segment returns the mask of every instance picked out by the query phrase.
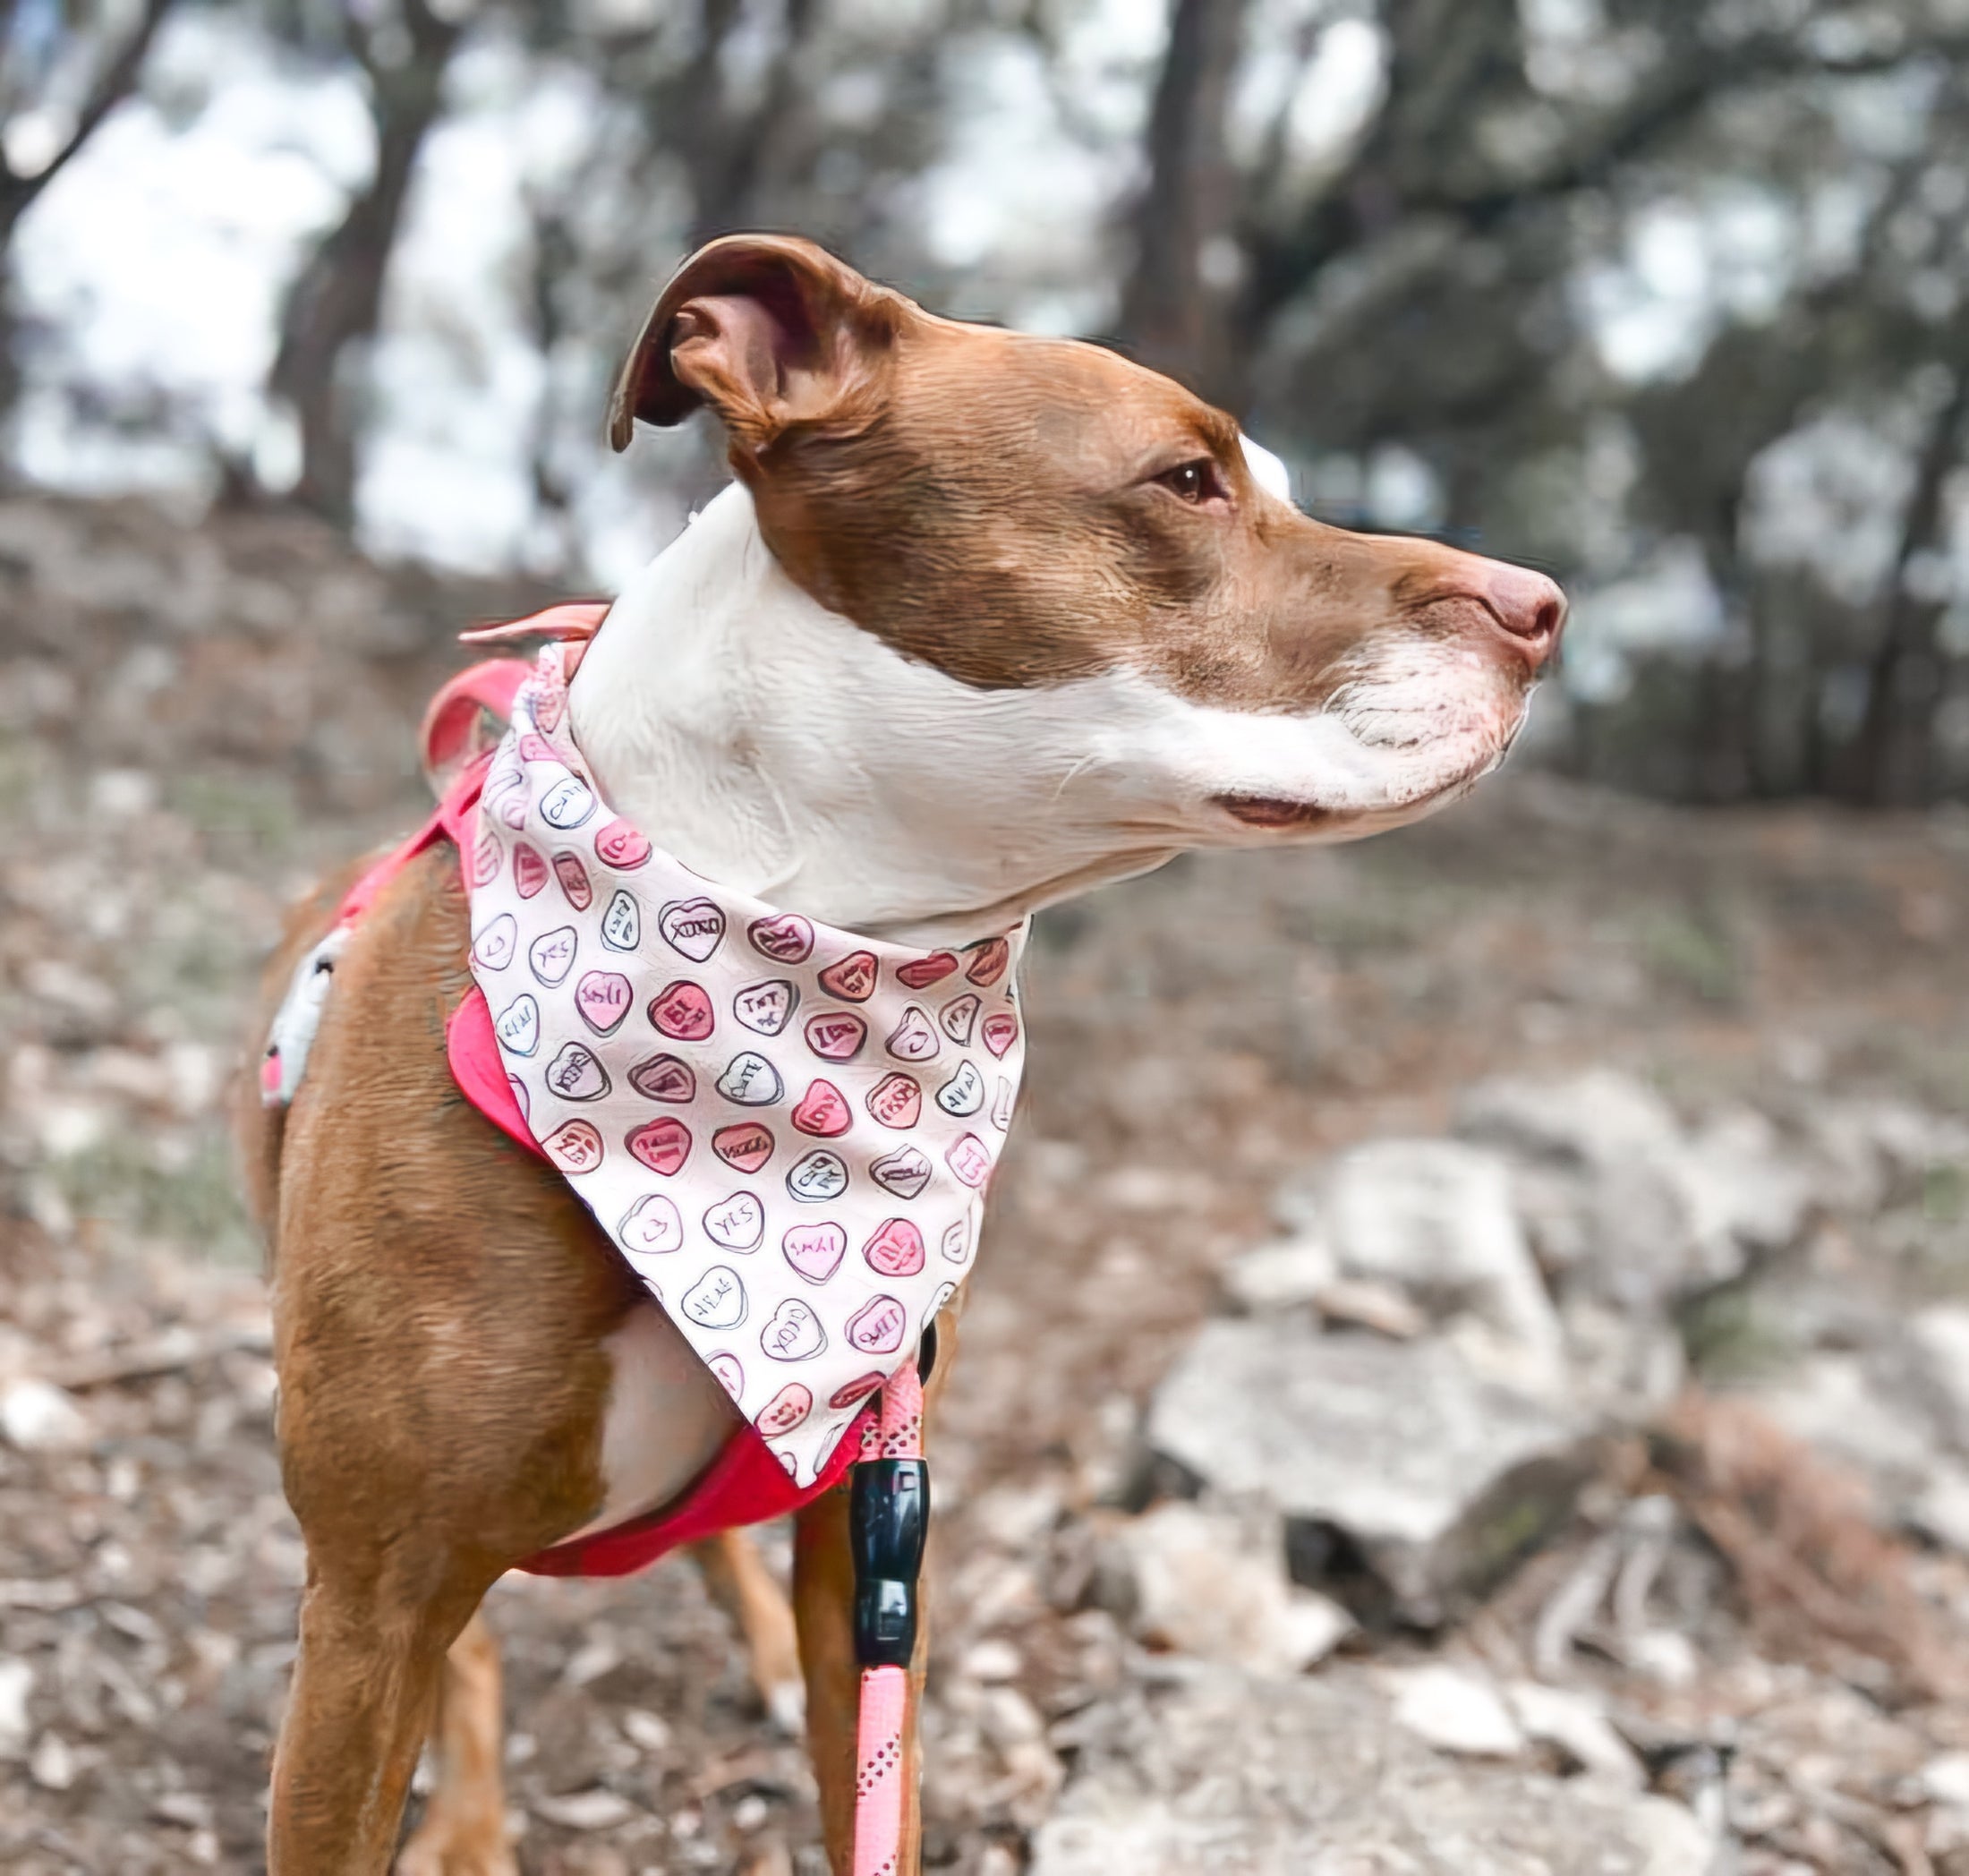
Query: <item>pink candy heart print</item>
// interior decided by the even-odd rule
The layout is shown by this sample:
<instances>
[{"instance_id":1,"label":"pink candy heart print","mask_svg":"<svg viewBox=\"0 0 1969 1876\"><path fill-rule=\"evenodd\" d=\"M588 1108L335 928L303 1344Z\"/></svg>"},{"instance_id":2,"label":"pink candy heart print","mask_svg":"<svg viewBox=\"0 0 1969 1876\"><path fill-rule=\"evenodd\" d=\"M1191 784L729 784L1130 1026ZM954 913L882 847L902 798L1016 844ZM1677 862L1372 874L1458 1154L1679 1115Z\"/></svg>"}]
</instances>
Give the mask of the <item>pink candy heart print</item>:
<instances>
[{"instance_id":1,"label":"pink candy heart print","mask_svg":"<svg viewBox=\"0 0 1969 1876\"><path fill-rule=\"evenodd\" d=\"M1025 1041L1011 976L1019 937L922 951L855 935L749 899L688 869L614 810L571 739L560 653L550 650L515 709L514 730L490 763L480 814L466 843L474 977L484 994L515 1096L545 1152L797 1485L806 1486L976 1259L976 1232Z\"/></svg>"},{"instance_id":2,"label":"pink candy heart print","mask_svg":"<svg viewBox=\"0 0 1969 1876\"><path fill-rule=\"evenodd\" d=\"M825 1283L839 1267L847 1249L848 1237L841 1226L830 1221L788 1228L782 1239L782 1252L788 1265L810 1283Z\"/></svg>"}]
</instances>

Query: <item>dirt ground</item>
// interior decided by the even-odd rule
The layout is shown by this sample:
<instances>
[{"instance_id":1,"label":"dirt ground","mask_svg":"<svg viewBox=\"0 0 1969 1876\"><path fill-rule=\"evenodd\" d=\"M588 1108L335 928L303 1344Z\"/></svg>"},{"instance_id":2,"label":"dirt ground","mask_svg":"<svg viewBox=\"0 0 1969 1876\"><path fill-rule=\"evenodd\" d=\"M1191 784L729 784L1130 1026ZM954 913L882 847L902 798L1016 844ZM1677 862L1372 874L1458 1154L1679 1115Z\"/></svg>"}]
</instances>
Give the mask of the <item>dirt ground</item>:
<instances>
[{"instance_id":1,"label":"dirt ground","mask_svg":"<svg viewBox=\"0 0 1969 1876\"><path fill-rule=\"evenodd\" d=\"M257 1254L238 1209L217 1104L235 1059L241 1003L286 900L314 874L417 814L410 730L456 627L525 610L546 595L371 568L300 523L245 516L194 529L154 510L20 499L0 504L0 1377L44 1376L70 1391L80 1426L0 1444L0 1867L28 1872L260 1869L263 1781L288 1667L303 1551L279 1492ZM1459 1091L1487 1074L1608 1063L1641 1074L1688 1110L1743 1099L1778 1116L1829 1091L1883 1091L1944 1114L1969 1115L1969 814L1862 820L1813 806L1701 814L1618 799L1528 773L1504 777L1436 822L1354 848L1195 858L1046 917L1028 967L1031 1093L1005 1167L933 1458L939 1488L929 1853L933 1866L1010 1876L1072 1761L1057 1728L1117 1675L1112 1624L1090 1616L1073 1575L1077 1521L1131 1488L1140 1404L1216 1296L1216 1272L1261 1237L1280 1177L1354 1139L1442 1127ZM507 1579L490 1604L507 1659L512 1819L531 1872L823 1871L803 1756L757 1710L735 1640L686 1566L612 1585ZM1940 1870L1897 1822L1897 1791L1929 1753L1969 1746L1969 1718L1934 1702L1910 1714L1843 1677L1752 1658L1729 1643L1674 1701L1800 1741L1777 1757L1837 1751L1867 1788L1769 1824L1766 1870ZM1551 1553L1433 1648L1504 1648L1564 1554ZM1921 1580L1953 1633L1969 1629L1969 1591L1950 1557L1926 1556ZM1924 1265L1926 1294L1969 1293L1969 1270ZM1357 1640L1356 1652L1415 1649L1400 1637Z\"/></svg>"}]
</instances>

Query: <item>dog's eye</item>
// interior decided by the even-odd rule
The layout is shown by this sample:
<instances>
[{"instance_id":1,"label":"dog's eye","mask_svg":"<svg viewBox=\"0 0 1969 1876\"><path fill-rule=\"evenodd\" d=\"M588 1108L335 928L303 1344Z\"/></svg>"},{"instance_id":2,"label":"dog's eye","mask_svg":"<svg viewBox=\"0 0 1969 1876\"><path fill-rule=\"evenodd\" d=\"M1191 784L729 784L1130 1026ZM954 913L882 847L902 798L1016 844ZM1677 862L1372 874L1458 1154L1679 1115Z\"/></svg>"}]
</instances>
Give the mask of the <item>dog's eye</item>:
<instances>
[{"instance_id":1,"label":"dog's eye","mask_svg":"<svg viewBox=\"0 0 1969 1876\"><path fill-rule=\"evenodd\" d=\"M1202 457L1178 465L1155 476L1154 480L1188 503L1198 505L1215 499L1224 499L1227 494L1218 466L1211 457Z\"/></svg>"}]
</instances>

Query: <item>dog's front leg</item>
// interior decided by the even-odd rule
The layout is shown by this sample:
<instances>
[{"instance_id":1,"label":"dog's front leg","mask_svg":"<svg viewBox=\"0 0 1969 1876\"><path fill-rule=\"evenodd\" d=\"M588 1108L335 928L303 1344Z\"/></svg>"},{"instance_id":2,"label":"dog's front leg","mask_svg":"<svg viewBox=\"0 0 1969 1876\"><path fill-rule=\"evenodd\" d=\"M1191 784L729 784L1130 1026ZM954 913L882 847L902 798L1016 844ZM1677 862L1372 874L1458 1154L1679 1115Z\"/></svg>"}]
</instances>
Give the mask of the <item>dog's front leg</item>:
<instances>
[{"instance_id":1,"label":"dog's front leg","mask_svg":"<svg viewBox=\"0 0 1969 1876\"><path fill-rule=\"evenodd\" d=\"M501 1675L498 1645L482 1613L475 1615L447 1654L438 1721L430 1735L437 1759L438 1781L422 1820L398 1858L396 1876L517 1876L518 1867L508 1845L501 1761L503 1727Z\"/></svg>"},{"instance_id":2,"label":"dog's front leg","mask_svg":"<svg viewBox=\"0 0 1969 1876\"><path fill-rule=\"evenodd\" d=\"M388 1867L412 1773L435 1707L448 1649L477 1604L477 1593L423 1600L388 1592L375 1576L360 1582L321 1574L311 1565L311 1579L302 1602L298 1657L274 1762L268 1843L270 1876L379 1876Z\"/></svg>"},{"instance_id":3,"label":"dog's front leg","mask_svg":"<svg viewBox=\"0 0 1969 1876\"><path fill-rule=\"evenodd\" d=\"M797 1736L801 1729L805 1694L793 1614L785 1593L769 1570L753 1539L745 1531L733 1531L691 1546L691 1554L712 1598L737 1625L746 1642L753 1681L771 1718L788 1734Z\"/></svg>"}]
</instances>

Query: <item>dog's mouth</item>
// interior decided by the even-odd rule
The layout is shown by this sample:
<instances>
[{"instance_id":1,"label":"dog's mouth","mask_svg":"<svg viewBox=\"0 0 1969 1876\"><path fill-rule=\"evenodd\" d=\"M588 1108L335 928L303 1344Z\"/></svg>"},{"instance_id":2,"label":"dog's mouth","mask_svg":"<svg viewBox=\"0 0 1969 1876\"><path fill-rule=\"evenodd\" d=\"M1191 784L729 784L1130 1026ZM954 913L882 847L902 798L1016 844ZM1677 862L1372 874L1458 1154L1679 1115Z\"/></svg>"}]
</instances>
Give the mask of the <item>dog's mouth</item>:
<instances>
[{"instance_id":1,"label":"dog's mouth","mask_svg":"<svg viewBox=\"0 0 1969 1876\"><path fill-rule=\"evenodd\" d=\"M1333 810L1313 803L1249 794L1223 794L1213 797L1213 804L1246 826L1274 831L1308 831L1326 825L1339 818Z\"/></svg>"}]
</instances>

